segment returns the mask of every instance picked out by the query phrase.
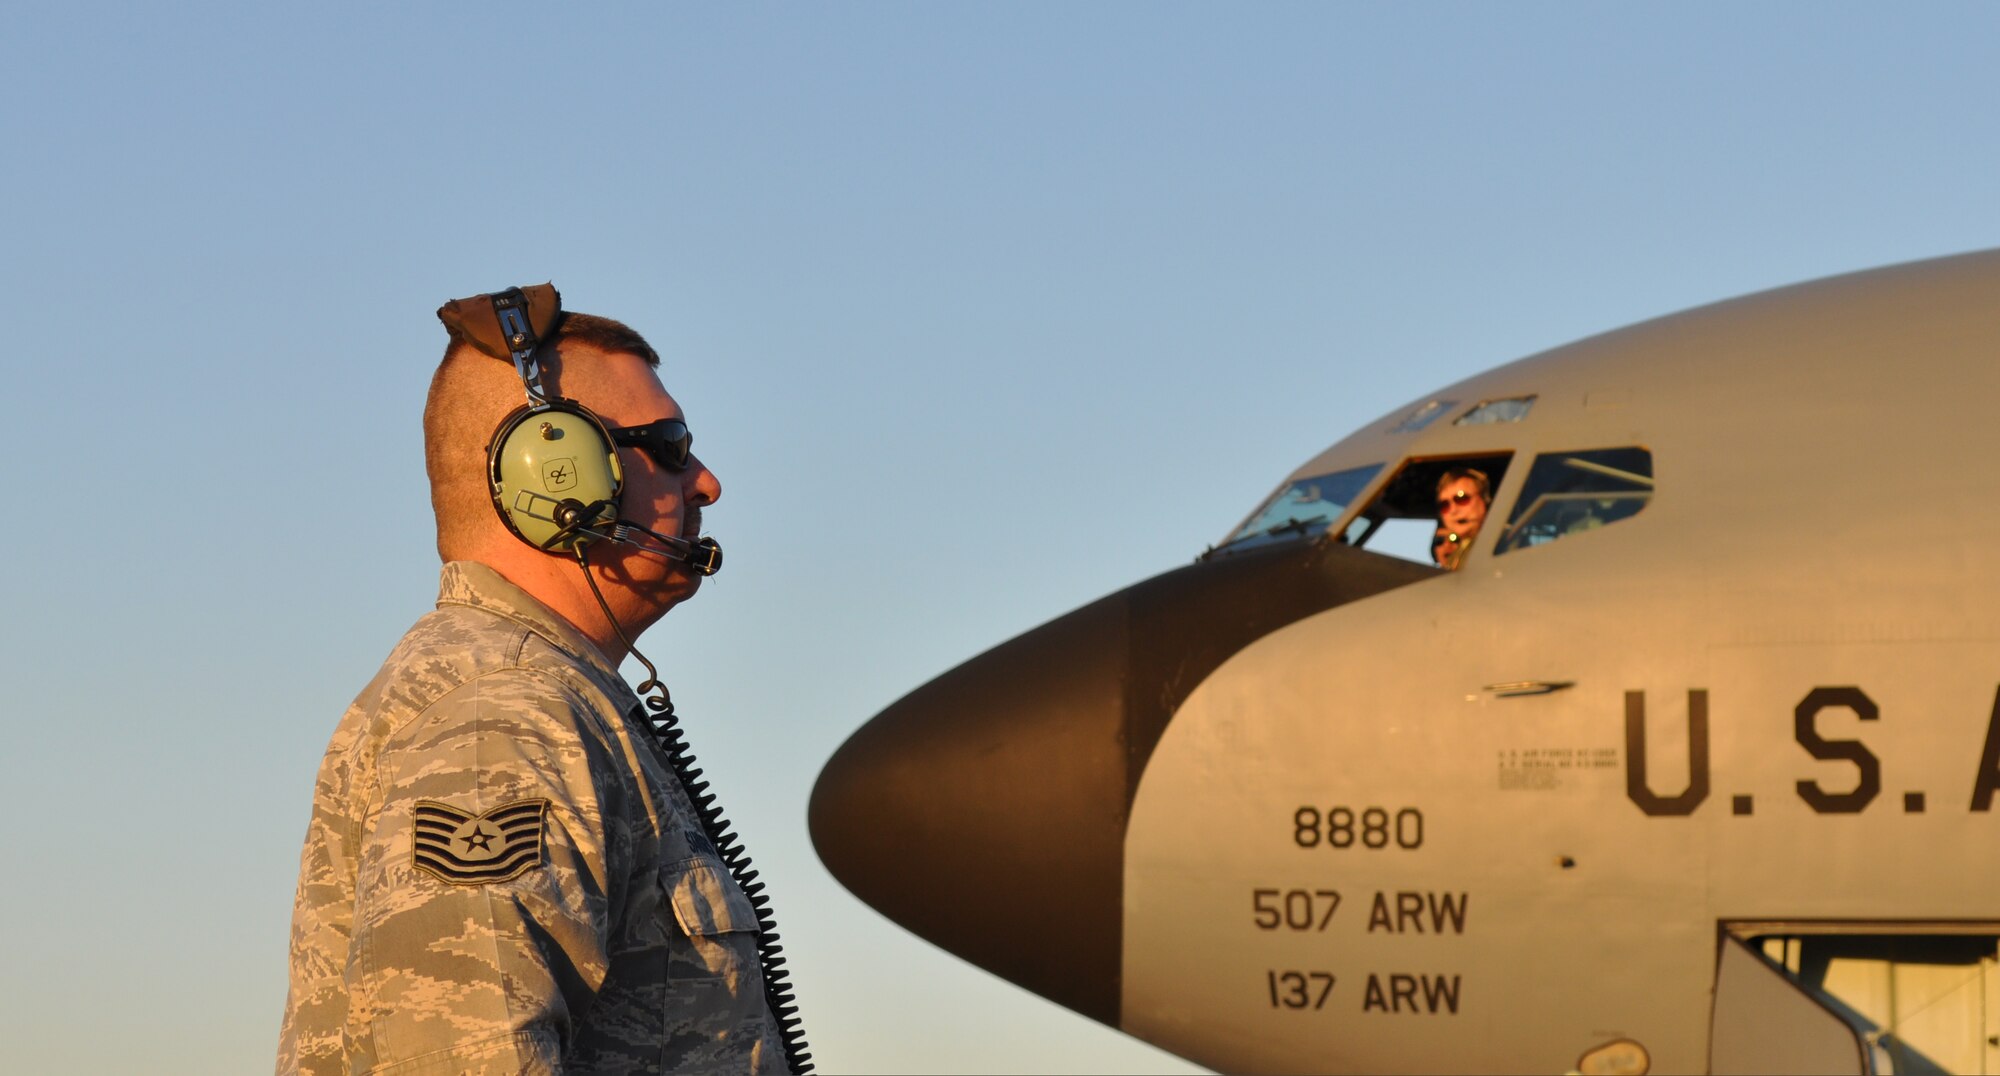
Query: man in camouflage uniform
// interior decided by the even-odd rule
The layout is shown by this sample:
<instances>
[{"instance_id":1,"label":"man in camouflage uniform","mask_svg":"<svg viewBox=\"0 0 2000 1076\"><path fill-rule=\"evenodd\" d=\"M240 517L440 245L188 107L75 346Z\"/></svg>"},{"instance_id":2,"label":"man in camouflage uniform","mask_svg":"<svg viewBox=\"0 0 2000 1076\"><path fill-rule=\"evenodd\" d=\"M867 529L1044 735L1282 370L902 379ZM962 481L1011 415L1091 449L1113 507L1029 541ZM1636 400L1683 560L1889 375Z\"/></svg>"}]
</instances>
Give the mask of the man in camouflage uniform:
<instances>
[{"instance_id":1,"label":"man in camouflage uniform","mask_svg":"<svg viewBox=\"0 0 2000 1076\"><path fill-rule=\"evenodd\" d=\"M689 1071L784 1072L786 1061L756 955L757 912L718 854L616 668L626 651L571 556L551 556L518 540L497 517L486 485L486 442L523 393L514 369L455 339L434 378L425 412L426 456L444 568L437 608L416 623L339 722L319 773L295 905L287 1002L276 1069L281 1074L651 1073ZM682 415L656 377L657 355L635 332L616 322L572 313L560 325L542 373L552 393L580 402L616 428ZM701 508L720 497L718 479L692 455L677 472L639 449L621 448L623 516L667 535L698 536ZM631 638L695 591L700 579L686 567L601 541L586 548L606 604Z\"/></svg>"}]
</instances>

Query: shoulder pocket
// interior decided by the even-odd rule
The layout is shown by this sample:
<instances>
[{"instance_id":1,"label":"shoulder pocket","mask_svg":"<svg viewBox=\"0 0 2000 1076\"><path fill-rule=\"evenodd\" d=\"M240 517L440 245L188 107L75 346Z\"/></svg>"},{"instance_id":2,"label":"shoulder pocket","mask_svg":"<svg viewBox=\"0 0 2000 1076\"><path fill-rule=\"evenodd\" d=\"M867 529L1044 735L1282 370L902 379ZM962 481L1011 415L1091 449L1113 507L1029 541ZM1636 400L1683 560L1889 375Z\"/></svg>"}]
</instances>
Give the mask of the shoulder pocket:
<instances>
[{"instance_id":1,"label":"shoulder pocket","mask_svg":"<svg viewBox=\"0 0 2000 1076\"><path fill-rule=\"evenodd\" d=\"M737 932L756 932L758 920L753 906L734 878L719 861L697 858L662 868L662 879L673 914L683 932L691 936L709 936Z\"/></svg>"}]
</instances>

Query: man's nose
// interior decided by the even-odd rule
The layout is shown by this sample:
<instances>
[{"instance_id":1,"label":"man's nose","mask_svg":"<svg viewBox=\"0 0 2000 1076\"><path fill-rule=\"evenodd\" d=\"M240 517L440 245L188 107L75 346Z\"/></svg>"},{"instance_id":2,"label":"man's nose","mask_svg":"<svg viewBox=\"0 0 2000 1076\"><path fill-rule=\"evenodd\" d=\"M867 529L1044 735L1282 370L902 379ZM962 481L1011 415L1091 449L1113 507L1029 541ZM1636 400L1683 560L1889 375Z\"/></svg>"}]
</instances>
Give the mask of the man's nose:
<instances>
[{"instance_id":1,"label":"man's nose","mask_svg":"<svg viewBox=\"0 0 2000 1076\"><path fill-rule=\"evenodd\" d=\"M691 455L683 479L684 497L689 503L699 506L711 505L720 499L721 489L718 477L697 457Z\"/></svg>"}]
</instances>

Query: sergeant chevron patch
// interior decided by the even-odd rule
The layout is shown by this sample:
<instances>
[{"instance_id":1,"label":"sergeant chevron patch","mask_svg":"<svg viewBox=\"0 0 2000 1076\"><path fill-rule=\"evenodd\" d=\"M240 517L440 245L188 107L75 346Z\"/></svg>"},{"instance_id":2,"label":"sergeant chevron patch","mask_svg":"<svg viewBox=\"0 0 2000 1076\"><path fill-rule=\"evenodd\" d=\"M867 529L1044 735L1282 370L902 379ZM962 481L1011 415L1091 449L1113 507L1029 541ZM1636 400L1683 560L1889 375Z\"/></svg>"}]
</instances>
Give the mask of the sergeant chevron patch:
<instances>
[{"instance_id":1,"label":"sergeant chevron patch","mask_svg":"<svg viewBox=\"0 0 2000 1076\"><path fill-rule=\"evenodd\" d=\"M512 802L475 816L438 801L418 801L413 812L413 865L446 882L458 885L476 885L512 879L542 863L544 817L550 801L538 798Z\"/></svg>"}]
</instances>

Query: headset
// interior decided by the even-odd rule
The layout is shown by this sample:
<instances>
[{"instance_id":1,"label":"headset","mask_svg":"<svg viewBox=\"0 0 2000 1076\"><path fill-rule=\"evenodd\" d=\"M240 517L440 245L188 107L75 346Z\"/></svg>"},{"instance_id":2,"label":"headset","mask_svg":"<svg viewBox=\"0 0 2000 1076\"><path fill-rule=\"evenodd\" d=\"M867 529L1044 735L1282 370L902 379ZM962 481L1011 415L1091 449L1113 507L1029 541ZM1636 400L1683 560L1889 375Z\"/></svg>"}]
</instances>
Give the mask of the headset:
<instances>
[{"instance_id":1,"label":"headset","mask_svg":"<svg viewBox=\"0 0 2000 1076\"><path fill-rule=\"evenodd\" d=\"M665 560L681 562L702 576L714 575L722 565L722 547L712 538L687 539L666 535L619 516L624 478L612 429L581 403L551 395L542 383L542 355L563 316L560 296L551 282L449 301L436 313L452 335L494 358L511 361L522 381L528 401L501 421L487 447L487 478L493 506L509 530L527 544L550 554L578 553L584 545L599 539L620 543Z\"/></svg>"}]
</instances>

